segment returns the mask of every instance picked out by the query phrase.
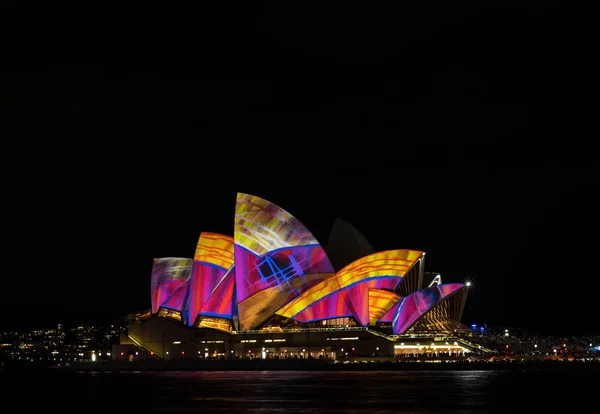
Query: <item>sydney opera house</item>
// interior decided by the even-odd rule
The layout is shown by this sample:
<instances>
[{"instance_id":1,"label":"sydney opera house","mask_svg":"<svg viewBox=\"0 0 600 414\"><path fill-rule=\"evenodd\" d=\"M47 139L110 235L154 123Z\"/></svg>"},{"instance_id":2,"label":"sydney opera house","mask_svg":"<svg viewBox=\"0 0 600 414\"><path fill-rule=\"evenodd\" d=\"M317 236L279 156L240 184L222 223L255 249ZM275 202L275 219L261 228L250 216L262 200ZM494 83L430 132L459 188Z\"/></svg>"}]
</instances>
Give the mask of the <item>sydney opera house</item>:
<instances>
[{"instance_id":1,"label":"sydney opera house","mask_svg":"<svg viewBox=\"0 0 600 414\"><path fill-rule=\"evenodd\" d=\"M237 193L233 236L206 232L201 232L193 257L164 257L154 259L151 275L151 309L129 316L128 339L144 354L163 359L208 358L335 358L362 355L391 356L411 352L433 352L460 353L468 350L468 345L454 341L456 332L467 328L460 322L467 294L467 285L459 283L443 283L439 274L425 271L425 252L405 249L375 251L368 241L351 225L338 218L333 226L325 249L307 228L288 212L267 200L246 193Z\"/></svg>"}]
</instances>

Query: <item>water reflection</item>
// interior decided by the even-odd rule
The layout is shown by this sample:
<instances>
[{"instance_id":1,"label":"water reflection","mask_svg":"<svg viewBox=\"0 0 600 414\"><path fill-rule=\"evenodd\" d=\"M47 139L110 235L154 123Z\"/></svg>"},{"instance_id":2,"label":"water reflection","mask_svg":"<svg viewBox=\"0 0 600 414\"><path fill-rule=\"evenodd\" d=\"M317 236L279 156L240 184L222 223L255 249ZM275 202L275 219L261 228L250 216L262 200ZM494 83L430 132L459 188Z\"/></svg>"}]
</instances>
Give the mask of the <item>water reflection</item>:
<instances>
[{"instance_id":1,"label":"water reflection","mask_svg":"<svg viewBox=\"0 0 600 414\"><path fill-rule=\"evenodd\" d=\"M566 409L570 412L594 403L592 389L594 382L574 372L464 371L420 371L306 372L302 371L212 372L131 372L61 374L51 378L30 378L11 383L13 387L22 389L26 382L37 392L41 409L44 399L60 398L61 406L66 409L91 407L109 412L133 410L137 412L151 411L221 413L243 412L274 413L353 413L361 414L394 413L483 413L530 410L535 411L555 412Z\"/></svg>"}]
</instances>

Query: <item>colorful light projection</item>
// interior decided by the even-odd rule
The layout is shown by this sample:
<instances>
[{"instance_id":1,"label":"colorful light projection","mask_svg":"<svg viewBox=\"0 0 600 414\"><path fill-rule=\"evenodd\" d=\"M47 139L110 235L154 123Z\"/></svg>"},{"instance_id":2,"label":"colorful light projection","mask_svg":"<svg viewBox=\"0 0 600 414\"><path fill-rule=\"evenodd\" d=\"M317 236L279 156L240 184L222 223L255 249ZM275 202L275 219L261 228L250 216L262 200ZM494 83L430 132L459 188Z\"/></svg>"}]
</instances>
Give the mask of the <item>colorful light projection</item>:
<instances>
[{"instance_id":1,"label":"colorful light projection","mask_svg":"<svg viewBox=\"0 0 600 414\"><path fill-rule=\"evenodd\" d=\"M319 245L318 241L303 224L289 213L271 202L249 194L237 193L234 227L236 245L241 246L259 256L279 249L298 246Z\"/></svg>"},{"instance_id":2,"label":"colorful light projection","mask_svg":"<svg viewBox=\"0 0 600 414\"><path fill-rule=\"evenodd\" d=\"M210 295L198 314L202 315L214 316L232 319L236 311L234 302L235 290L235 280L234 267L231 267L229 270L221 279Z\"/></svg>"},{"instance_id":3,"label":"colorful light projection","mask_svg":"<svg viewBox=\"0 0 600 414\"><path fill-rule=\"evenodd\" d=\"M400 298L396 303L377 320L377 322L382 323L391 323L393 320L396 313L404 298Z\"/></svg>"},{"instance_id":4,"label":"colorful light projection","mask_svg":"<svg viewBox=\"0 0 600 414\"><path fill-rule=\"evenodd\" d=\"M156 258L153 262L151 282L151 293L152 313L158 312L159 308L163 307L182 312L187 302L189 283L193 260L188 258L168 257L170 258Z\"/></svg>"},{"instance_id":5,"label":"colorful light projection","mask_svg":"<svg viewBox=\"0 0 600 414\"><path fill-rule=\"evenodd\" d=\"M362 325L366 325L369 320L369 313L368 302L363 299L368 296L369 287L367 283L360 283L345 289L333 293L311 305L294 316L293 319L302 322L312 322L325 319L347 317L353 317Z\"/></svg>"},{"instance_id":6,"label":"colorful light projection","mask_svg":"<svg viewBox=\"0 0 600 414\"><path fill-rule=\"evenodd\" d=\"M390 250L369 255L355 261L339 271L333 278L326 279L310 288L276 312L278 315L303 321L316 320L339 316L333 314L344 301L351 300L344 311L355 310L354 316L360 324L365 325L369 323L369 288L387 288L392 289L398 285L404 276L423 254L423 252L414 250ZM324 299L326 303L320 305L314 310L308 310ZM340 295L339 292L350 288L350 292ZM333 294L334 298L328 299Z\"/></svg>"},{"instance_id":7,"label":"colorful light projection","mask_svg":"<svg viewBox=\"0 0 600 414\"><path fill-rule=\"evenodd\" d=\"M322 247L306 227L290 214L274 204L258 197L238 192L236 203L234 234L235 280L240 329L249 329L254 328L274 314L276 310L318 282L334 276L334 270Z\"/></svg>"},{"instance_id":8,"label":"colorful light projection","mask_svg":"<svg viewBox=\"0 0 600 414\"><path fill-rule=\"evenodd\" d=\"M152 271L152 313L165 312L191 326L197 321L202 326L216 329L231 330L226 319L233 320L234 329L255 329L275 314L303 322L334 318L353 317L361 326L390 321L395 334L405 333L428 311L463 288L463 284L442 284L429 286L402 298L395 292L406 275L424 253L416 250L392 250L370 254L357 260L335 273L326 253L313 235L295 218L284 210L266 200L247 194L237 193L234 237L204 231L200 236L193 259L175 257L154 259Z\"/></svg>"},{"instance_id":9,"label":"colorful light projection","mask_svg":"<svg viewBox=\"0 0 600 414\"><path fill-rule=\"evenodd\" d=\"M385 313L389 311L394 305L400 301L401 297L392 291L387 290L370 288L368 293L369 301L369 324L375 325Z\"/></svg>"},{"instance_id":10,"label":"colorful light projection","mask_svg":"<svg viewBox=\"0 0 600 414\"><path fill-rule=\"evenodd\" d=\"M411 327L427 312L443 300L448 298L462 288L466 288L464 284L445 284L440 285L435 285L415 292L404 298L398 307L392 321L393 334L403 334Z\"/></svg>"},{"instance_id":11,"label":"colorful light projection","mask_svg":"<svg viewBox=\"0 0 600 414\"><path fill-rule=\"evenodd\" d=\"M234 241L232 237L214 233L202 232L198 241L191 271L187 321L190 326L194 324L198 315L218 316L225 318L232 318L233 293L235 280L231 271L234 261Z\"/></svg>"}]
</instances>

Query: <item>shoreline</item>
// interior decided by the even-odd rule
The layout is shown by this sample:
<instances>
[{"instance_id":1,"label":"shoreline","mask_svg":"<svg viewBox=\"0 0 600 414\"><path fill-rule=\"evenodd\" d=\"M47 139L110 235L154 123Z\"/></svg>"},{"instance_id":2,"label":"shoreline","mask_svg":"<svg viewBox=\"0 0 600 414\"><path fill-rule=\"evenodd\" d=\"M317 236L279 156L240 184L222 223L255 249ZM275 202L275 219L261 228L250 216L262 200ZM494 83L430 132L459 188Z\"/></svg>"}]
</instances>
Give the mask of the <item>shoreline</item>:
<instances>
[{"instance_id":1,"label":"shoreline","mask_svg":"<svg viewBox=\"0 0 600 414\"><path fill-rule=\"evenodd\" d=\"M525 370L571 370L594 371L600 372L600 362L596 361L585 362L579 361L445 361L441 362L425 361L368 361L347 363L318 360L253 360L167 361L145 360L147 361L120 361L76 362L58 366L47 366L20 364L5 364L0 372L13 371L46 370L60 372L137 372L200 371L412 371L416 370L429 371Z\"/></svg>"}]
</instances>

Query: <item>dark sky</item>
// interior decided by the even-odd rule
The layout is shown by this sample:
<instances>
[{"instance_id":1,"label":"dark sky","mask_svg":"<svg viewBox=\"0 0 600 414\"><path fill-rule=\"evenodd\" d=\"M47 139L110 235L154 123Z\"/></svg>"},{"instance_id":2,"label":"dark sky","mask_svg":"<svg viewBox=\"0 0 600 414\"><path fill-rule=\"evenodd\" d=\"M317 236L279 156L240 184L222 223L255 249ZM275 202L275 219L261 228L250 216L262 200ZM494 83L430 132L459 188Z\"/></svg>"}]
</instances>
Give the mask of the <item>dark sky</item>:
<instances>
[{"instance_id":1,"label":"dark sky","mask_svg":"<svg viewBox=\"0 0 600 414\"><path fill-rule=\"evenodd\" d=\"M463 321L522 327L548 334L600 333L595 314L597 168L587 95L590 76L585 43L568 11L558 2L514 7L450 1L417 6L397 5L290 5L193 9L40 11L33 15L12 6L3 6L1 33L6 40L0 79L0 112L2 119L3 256L6 263L0 297L5 310L0 314L0 328L37 327L62 322L110 319L150 306L150 276L153 257L192 256L201 231L214 231L232 235L236 192L246 192L268 199L298 217L324 245L336 216L354 224L378 250L407 248L427 251L427 270L440 272L445 282L473 280Z\"/></svg>"}]
</instances>

